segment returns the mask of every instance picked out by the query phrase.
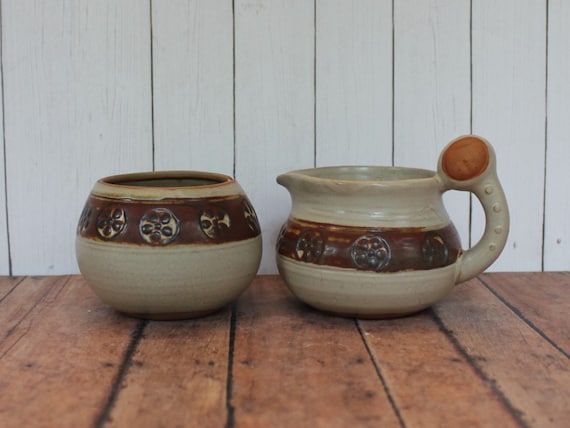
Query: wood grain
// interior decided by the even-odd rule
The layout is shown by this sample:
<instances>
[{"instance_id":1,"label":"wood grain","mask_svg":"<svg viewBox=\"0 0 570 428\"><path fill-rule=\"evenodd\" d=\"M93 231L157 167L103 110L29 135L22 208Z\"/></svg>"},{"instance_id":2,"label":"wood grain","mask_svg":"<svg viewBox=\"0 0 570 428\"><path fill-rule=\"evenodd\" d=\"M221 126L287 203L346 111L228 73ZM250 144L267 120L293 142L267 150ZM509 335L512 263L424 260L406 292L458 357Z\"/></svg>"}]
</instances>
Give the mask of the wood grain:
<instances>
[{"instance_id":1,"label":"wood grain","mask_svg":"<svg viewBox=\"0 0 570 428\"><path fill-rule=\"evenodd\" d=\"M93 424L103 408L111 390L124 354L127 349L136 321L120 316L104 305L87 287L81 277L48 277L35 279L30 277L21 282L13 291L0 302L0 412L0 418L3 427L39 426L79 427Z\"/></svg>"},{"instance_id":2,"label":"wood grain","mask_svg":"<svg viewBox=\"0 0 570 428\"><path fill-rule=\"evenodd\" d=\"M135 426L142 427L224 426L227 419L226 404L226 391L228 368L229 342L231 310L226 308L219 312L201 319L171 322L153 322L148 324L134 354L127 373L122 383L122 389L109 415L106 426L115 427Z\"/></svg>"},{"instance_id":3,"label":"wood grain","mask_svg":"<svg viewBox=\"0 0 570 428\"><path fill-rule=\"evenodd\" d=\"M357 164L390 165L392 155L392 2L388 0L334 0L316 1L316 89L316 166Z\"/></svg>"},{"instance_id":4,"label":"wood grain","mask_svg":"<svg viewBox=\"0 0 570 428\"><path fill-rule=\"evenodd\" d=\"M224 427L290 426L325 427L368 426L397 427L439 426L508 427L566 427L570 416L570 359L566 351L570 273L504 274L490 273L461 285L432 309L404 319L361 321L327 315L307 307L295 299L278 276L260 276L232 307L201 319L168 322L142 321L122 316L102 303L79 276L0 278L0 426L5 427L201 426Z\"/></svg>"},{"instance_id":5,"label":"wood grain","mask_svg":"<svg viewBox=\"0 0 570 428\"><path fill-rule=\"evenodd\" d=\"M501 256L490 269L496 271L525 271L540 270L542 261L542 240L545 144L546 28L546 2L508 0L498 3L492 0L473 0L472 29L473 49L473 132L488 139L496 150L498 175L502 182L512 216L509 238ZM472 234L475 240L482 235L485 223L482 209L478 203L473 206L473 223Z\"/></svg>"},{"instance_id":6,"label":"wood grain","mask_svg":"<svg viewBox=\"0 0 570 428\"><path fill-rule=\"evenodd\" d=\"M355 426L398 426L399 422L393 410L353 320L333 317L311 310L297 301L284 286L283 282L276 277L258 277L253 285L238 302L235 341L231 404L235 411L235 427L272 426L338 427Z\"/></svg>"},{"instance_id":7,"label":"wood grain","mask_svg":"<svg viewBox=\"0 0 570 428\"><path fill-rule=\"evenodd\" d=\"M152 134L149 32L150 28L148 3L132 0L118 2L111 0L96 1L82 0L71 3L65 0L34 0L25 2L7 1L2 3L2 46L6 165L7 181L10 185L7 193L13 274L59 274L77 272L74 251L75 228L84 203L95 180L112 173L152 169Z\"/></svg>"},{"instance_id":8,"label":"wood grain","mask_svg":"<svg viewBox=\"0 0 570 428\"><path fill-rule=\"evenodd\" d=\"M568 117L570 94L570 82L568 78L570 74L570 24L570 3L563 0L549 0L548 5L548 48L547 131L546 176L544 254L544 270L570 270L570 226L566 213L570 211L570 193L567 187L570 180L570 171L567 160L570 159L570 147L568 140L570 133L570 123Z\"/></svg>"},{"instance_id":9,"label":"wood grain","mask_svg":"<svg viewBox=\"0 0 570 428\"><path fill-rule=\"evenodd\" d=\"M277 0L269 2L261 0L236 0L235 5L235 34L236 52L235 75L236 177L250 197L259 217L264 241L260 273L275 273L275 245L278 233L288 214L290 206L290 199L286 191L275 183L275 176L288 170L314 166L314 3L301 0Z\"/></svg>"},{"instance_id":10,"label":"wood grain","mask_svg":"<svg viewBox=\"0 0 570 428\"><path fill-rule=\"evenodd\" d=\"M570 293L570 274L566 272L556 272L554 273L524 273L516 276L506 273L496 273L492 275L484 275L480 277L483 282L531 325L548 338L564 351L566 355L570 355L570 301L566 298Z\"/></svg>"},{"instance_id":11,"label":"wood grain","mask_svg":"<svg viewBox=\"0 0 570 428\"><path fill-rule=\"evenodd\" d=\"M440 152L447 143L458 136L470 133L470 31L469 20L470 14L469 1L465 0L449 2L439 0L419 1L406 0L394 2L394 162L395 166L414 167L435 170ZM445 205L459 233L465 248L469 243L469 194L452 192L445 195Z\"/></svg>"},{"instance_id":12,"label":"wood grain","mask_svg":"<svg viewBox=\"0 0 570 428\"><path fill-rule=\"evenodd\" d=\"M232 2L224 0L205 1L195 0L156 0L152 1L154 133L155 166L157 170L174 169L184 169L212 171L233 175L234 160L233 111L233 27Z\"/></svg>"},{"instance_id":13,"label":"wood grain","mask_svg":"<svg viewBox=\"0 0 570 428\"><path fill-rule=\"evenodd\" d=\"M0 302L5 299L8 294L12 292L19 283L25 279L22 277L18 277L0 276Z\"/></svg>"},{"instance_id":14,"label":"wood grain","mask_svg":"<svg viewBox=\"0 0 570 428\"><path fill-rule=\"evenodd\" d=\"M435 306L434 312L442 326L484 379L496 389L506 406L527 426L548 427L561 427L567 424L570 405L570 363L568 357L554 347L481 284L473 280L456 288L446 301Z\"/></svg>"},{"instance_id":15,"label":"wood grain","mask_svg":"<svg viewBox=\"0 0 570 428\"><path fill-rule=\"evenodd\" d=\"M385 380L387 387L406 426L413 427L422 426L445 427L490 427L501 421L500 427L514 427L519 426L518 422L501 402L492 386L480 377L467 358L454 347L452 340L443 333L429 310L415 316L402 319L382 321L359 321L366 340Z\"/></svg>"}]
</instances>

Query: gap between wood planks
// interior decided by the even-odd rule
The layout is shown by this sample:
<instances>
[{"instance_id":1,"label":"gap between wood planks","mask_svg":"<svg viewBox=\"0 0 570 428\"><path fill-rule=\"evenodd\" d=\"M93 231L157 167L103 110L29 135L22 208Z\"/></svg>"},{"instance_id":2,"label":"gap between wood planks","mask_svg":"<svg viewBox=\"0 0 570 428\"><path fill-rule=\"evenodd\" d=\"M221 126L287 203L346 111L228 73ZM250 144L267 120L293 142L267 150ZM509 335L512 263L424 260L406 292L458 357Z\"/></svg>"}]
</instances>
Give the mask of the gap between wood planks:
<instances>
[{"instance_id":1,"label":"gap between wood planks","mask_svg":"<svg viewBox=\"0 0 570 428\"><path fill-rule=\"evenodd\" d=\"M133 358L140 342L143 337L144 331L149 322L148 320L139 320L132 334L130 342L126 350L116 377L109 392L109 397L95 423L95 427L99 428L104 426L108 422L122 385L133 362ZM476 362L462 346L450 330L446 327L441 319L432 309L428 309L439 330L445 335L455 348L468 362L479 376L487 383L491 385L494 391L510 412L523 425L520 415L498 388L492 380L488 378ZM236 328L236 303L233 302L231 312L226 392L226 428L231 428L235 426L235 409L232 403L233 379L233 370ZM401 427L405 428L406 424L387 381L383 375L381 365L375 357L361 325L358 319L354 319L355 326L363 342L371 362ZM506 302L484 282L479 281L520 317L521 313ZM22 281L14 285L8 294ZM541 336L546 337L541 331Z\"/></svg>"},{"instance_id":2,"label":"gap between wood planks","mask_svg":"<svg viewBox=\"0 0 570 428\"><path fill-rule=\"evenodd\" d=\"M437 326L439 330L447 339L452 345L456 352L463 357L479 378L486 384L490 386L493 392L499 399L510 415L523 427L530 427L522 418L522 413L512 404L501 390L497 386L496 382L486 374L482 368L460 342L451 329L449 329L433 307L425 310ZM385 392L402 428L407 426L396 399L385 376L381 367L381 363L375 355L373 351L373 347L367 338L361 320L355 319L356 327L366 348L367 352ZM504 299L494 292L492 293L504 303ZM482 281L478 281L484 286L490 288Z\"/></svg>"},{"instance_id":3,"label":"gap between wood planks","mask_svg":"<svg viewBox=\"0 0 570 428\"><path fill-rule=\"evenodd\" d=\"M149 322L148 320L140 320L137 324L131 336L130 342L125 352L122 362L115 379L113 382L110 390L108 399L96 421L95 426L97 428L103 427L109 419L112 410L114 406L124 380L133 362L133 357L142 338L145 329Z\"/></svg>"},{"instance_id":4,"label":"gap between wood planks","mask_svg":"<svg viewBox=\"0 0 570 428\"><path fill-rule=\"evenodd\" d=\"M509 399L509 395L501 390L500 384L487 370L484 365L479 364L477 356L473 355L452 330L450 330L440 315L436 305L424 312L430 316L439 330L451 344L457 353L462 356L475 373L490 389L518 425L525 427L531 426L525 414ZM526 316L523 309L517 308L516 304L509 302L507 298L489 282L478 276L469 287L476 285L487 291L503 305L542 339L564 356L570 360L569 354L543 331L538 325ZM374 352L374 345L370 343L366 336L365 329L361 320L355 320L359 332L375 368L379 379L400 422L402 427L406 426L405 418L398 405L398 400L395 396L388 381L383 373L382 362Z\"/></svg>"},{"instance_id":5,"label":"gap between wood planks","mask_svg":"<svg viewBox=\"0 0 570 428\"><path fill-rule=\"evenodd\" d=\"M533 330L559 352L563 355L570 360L570 354L563 349L533 322L528 318L527 318L522 311L509 302L498 292L481 277L477 277L477 278L485 288L489 290L492 294L515 314L519 318L523 321Z\"/></svg>"},{"instance_id":6,"label":"gap between wood planks","mask_svg":"<svg viewBox=\"0 0 570 428\"><path fill-rule=\"evenodd\" d=\"M398 420L402 428L406 428L406 425L388 384L382 372L380 365L374 356L370 344L366 338L362 327L358 319L354 319L355 324L358 331L363 342L369 357L376 371L376 373L382 385L387 397Z\"/></svg>"},{"instance_id":7,"label":"gap between wood planks","mask_svg":"<svg viewBox=\"0 0 570 428\"><path fill-rule=\"evenodd\" d=\"M227 410L226 428L230 428L234 427L235 421L235 409L232 404L233 384L233 374L234 352L235 348L236 326L237 303L235 301L231 307L230 331L229 338L228 366L226 384L226 412Z\"/></svg>"},{"instance_id":8,"label":"gap between wood planks","mask_svg":"<svg viewBox=\"0 0 570 428\"><path fill-rule=\"evenodd\" d=\"M528 426L522 419L522 414L508 399L505 395L497 386L496 382L486 374L484 370L464 347L453 333L453 331L449 330L441 318L433 308L430 308L429 311L434 321L440 330L447 338L451 343L456 351L463 356L475 372L486 384L490 385L493 391L508 411L521 425L526 427Z\"/></svg>"}]
</instances>

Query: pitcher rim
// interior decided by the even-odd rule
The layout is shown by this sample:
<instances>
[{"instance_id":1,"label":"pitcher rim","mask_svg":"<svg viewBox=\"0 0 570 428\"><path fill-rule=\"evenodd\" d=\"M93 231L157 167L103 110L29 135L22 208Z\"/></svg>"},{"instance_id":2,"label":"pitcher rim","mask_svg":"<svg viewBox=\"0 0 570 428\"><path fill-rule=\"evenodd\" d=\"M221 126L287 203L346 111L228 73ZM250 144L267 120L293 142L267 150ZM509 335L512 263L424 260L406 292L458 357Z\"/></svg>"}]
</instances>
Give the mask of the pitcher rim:
<instances>
[{"instance_id":1,"label":"pitcher rim","mask_svg":"<svg viewBox=\"0 0 570 428\"><path fill-rule=\"evenodd\" d=\"M357 184L361 185L368 184L384 185L389 184L430 181L437 177L437 171L422 168L395 166L369 165L335 165L331 166L327 166L293 170L280 175L280 177L288 176L291 177L296 176L312 182ZM336 177L329 175L317 175L321 172L334 171L352 171L356 171L360 170L363 172L370 171L370 177L362 179L356 179ZM385 178L373 177L374 171L386 171L393 172L410 173L409 177L405 175L401 177Z\"/></svg>"}]
</instances>

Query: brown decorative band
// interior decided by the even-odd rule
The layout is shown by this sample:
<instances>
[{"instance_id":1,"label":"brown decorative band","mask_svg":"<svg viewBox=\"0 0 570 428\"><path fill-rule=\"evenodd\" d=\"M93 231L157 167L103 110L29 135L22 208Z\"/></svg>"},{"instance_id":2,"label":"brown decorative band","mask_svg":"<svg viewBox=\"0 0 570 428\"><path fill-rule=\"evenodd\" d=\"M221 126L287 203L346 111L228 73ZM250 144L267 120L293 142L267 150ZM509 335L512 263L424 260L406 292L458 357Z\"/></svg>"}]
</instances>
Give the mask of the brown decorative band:
<instances>
[{"instance_id":1,"label":"brown decorative band","mask_svg":"<svg viewBox=\"0 0 570 428\"><path fill-rule=\"evenodd\" d=\"M377 272L394 272L406 270L425 270L443 267L454 263L461 253L460 241L456 230L452 224L440 229L427 231L422 228L390 229L340 226L289 219L281 230L277 244L277 253L294 260L321 265Z\"/></svg>"},{"instance_id":2,"label":"brown decorative band","mask_svg":"<svg viewBox=\"0 0 570 428\"><path fill-rule=\"evenodd\" d=\"M81 214L77 230L78 235L89 239L156 246L199 243L204 244L216 244L244 240L260 235L260 228L255 210L247 198L242 195L221 198L167 199L159 201L116 200L90 195Z\"/></svg>"}]
</instances>

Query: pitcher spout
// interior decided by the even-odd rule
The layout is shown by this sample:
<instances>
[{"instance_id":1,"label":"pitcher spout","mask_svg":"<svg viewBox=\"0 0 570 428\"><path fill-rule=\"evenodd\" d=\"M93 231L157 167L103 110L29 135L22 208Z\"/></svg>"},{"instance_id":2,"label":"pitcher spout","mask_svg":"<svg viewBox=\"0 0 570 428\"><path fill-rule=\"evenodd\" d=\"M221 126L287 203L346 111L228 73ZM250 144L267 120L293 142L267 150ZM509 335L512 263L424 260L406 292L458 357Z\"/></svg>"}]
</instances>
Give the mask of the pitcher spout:
<instances>
[{"instance_id":1,"label":"pitcher spout","mask_svg":"<svg viewBox=\"0 0 570 428\"><path fill-rule=\"evenodd\" d=\"M281 185L287 189L290 190L295 180L294 174L290 172L279 175L276 179L277 183Z\"/></svg>"}]
</instances>

